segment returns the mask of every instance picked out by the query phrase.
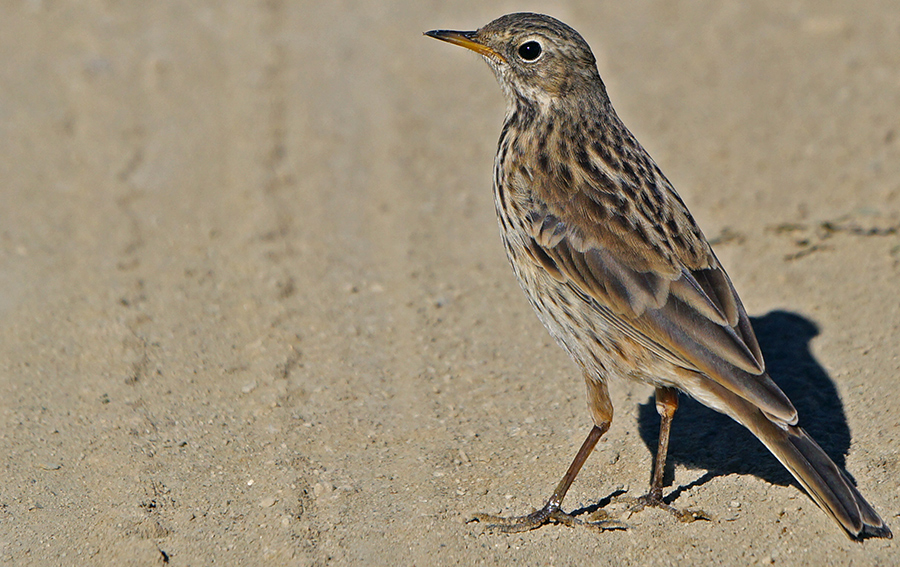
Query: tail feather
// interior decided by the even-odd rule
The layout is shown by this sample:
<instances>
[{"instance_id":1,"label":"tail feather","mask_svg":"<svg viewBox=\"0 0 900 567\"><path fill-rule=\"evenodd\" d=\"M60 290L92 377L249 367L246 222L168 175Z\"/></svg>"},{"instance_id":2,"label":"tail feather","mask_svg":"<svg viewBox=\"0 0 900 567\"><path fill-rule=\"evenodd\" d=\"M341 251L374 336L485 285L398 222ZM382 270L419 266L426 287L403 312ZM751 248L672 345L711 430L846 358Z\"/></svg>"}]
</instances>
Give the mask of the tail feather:
<instances>
[{"instance_id":1,"label":"tail feather","mask_svg":"<svg viewBox=\"0 0 900 567\"><path fill-rule=\"evenodd\" d=\"M893 533L841 470L809 435L800 427L779 424L768 419L765 414L757 410L750 423L743 422L789 471L818 505L845 529L853 538L872 537L891 538Z\"/></svg>"},{"instance_id":2,"label":"tail feather","mask_svg":"<svg viewBox=\"0 0 900 567\"><path fill-rule=\"evenodd\" d=\"M873 508L864 498L847 476L803 429L767 414L757 406L707 378L696 375L686 375L683 385L688 393L706 405L731 417L749 429L789 471L814 501L855 539L870 537L892 538L892 532Z\"/></svg>"}]
</instances>

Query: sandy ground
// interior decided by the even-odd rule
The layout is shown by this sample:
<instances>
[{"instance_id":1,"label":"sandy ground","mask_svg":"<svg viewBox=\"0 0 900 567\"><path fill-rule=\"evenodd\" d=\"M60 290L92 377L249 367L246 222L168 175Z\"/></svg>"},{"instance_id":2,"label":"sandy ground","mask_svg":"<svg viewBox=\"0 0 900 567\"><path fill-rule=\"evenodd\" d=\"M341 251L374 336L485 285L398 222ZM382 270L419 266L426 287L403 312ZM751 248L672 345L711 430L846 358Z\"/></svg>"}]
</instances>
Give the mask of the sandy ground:
<instances>
[{"instance_id":1,"label":"sandy ground","mask_svg":"<svg viewBox=\"0 0 900 567\"><path fill-rule=\"evenodd\" d=\"M590 428L579 373L534 318L503 257L490 196L491 164L505 104L491 74L477 56L421 36L433 27L472 29L505 12L528 9L551 13L578 28L594 48L615 106L675 184L716 247L754 319L774 376L801 411L801 422L847 470L896 532L900 529L900 400L895 391L900 369L900 6L896 1L638 2L320 2L260 1L132 2L5 1L0 8L0 554L0 565L511 565L696 565L700 564L887 565L900 563L897 543L881 540L854 543L802 493L749 435L696 404L685 402L675 421L670 479L676 505L706 509L714 520L683 525L656 509L630 516L618 505L607 508L631 528L603 534L553 525L522 535L491 535L464 521L474 512L525 513L546 498ZM647 488L657 426L650 388L615 382L616 420L566 499L566 509L591 509L622 490L635 497Z\"/></svg>"}]
</instances>

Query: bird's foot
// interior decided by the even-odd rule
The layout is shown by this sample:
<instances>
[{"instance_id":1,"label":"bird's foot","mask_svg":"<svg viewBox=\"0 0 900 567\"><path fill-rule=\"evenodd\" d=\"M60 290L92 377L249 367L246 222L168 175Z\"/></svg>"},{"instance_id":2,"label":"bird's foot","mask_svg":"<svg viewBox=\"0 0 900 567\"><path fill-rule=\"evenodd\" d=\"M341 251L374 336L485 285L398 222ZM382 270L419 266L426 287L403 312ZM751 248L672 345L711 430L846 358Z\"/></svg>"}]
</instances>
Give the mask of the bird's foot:
<instances>
[{"instance_id":1,"label":"bird's foot","mask_svg":"<svg viewBox=\"0 0 900 567\"><path fill-rule=\"evenodd\" d=\"M602 509L589 514L584 520L569 514L554 506L548 505L525 516L513 517L505 517L488 514L475 514L468 522L475 522L484 523L488 531L507 533L519 533L536 529L546 524L560 524L570 527L584 527L598 531L621 530L627 529L626 525L617 521L609 519L609 515Z\"/></svg>"},{"instance_id":2,"label":"bird's foot","mask_svg":"<svg viewBox=\"0 0 900 567\"><path fill-rule=\"evenodd\" d=\"M637 513L648 507L655 507L667 511L677 518L681 522L688 523L700 520L709 521L713 519L703 510L679 509L674 507L665 502L660 491L652 491L638 498L623 498L619 500L628 503L628 512L631 514Z\"/></svg>"}]
</instances>

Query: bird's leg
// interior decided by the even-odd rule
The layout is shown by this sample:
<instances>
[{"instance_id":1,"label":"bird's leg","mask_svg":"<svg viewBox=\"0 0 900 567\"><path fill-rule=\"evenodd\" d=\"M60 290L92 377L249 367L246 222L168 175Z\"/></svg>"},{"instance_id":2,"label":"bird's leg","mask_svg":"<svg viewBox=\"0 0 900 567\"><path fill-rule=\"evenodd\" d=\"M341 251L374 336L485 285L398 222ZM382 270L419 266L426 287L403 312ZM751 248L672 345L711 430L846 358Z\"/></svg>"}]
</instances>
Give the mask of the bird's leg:
<instances>
[{"instance_id":1,"label":"bird's leg","mask_svg":"<svg viewBox=\"0 0 900 567\"><path fill-rule=\"evenodd\" d=\"M699 519L710 519L703 511L685 510L676 509L665 502L662 494L664 475L672 421L678 406L678 391L672 388L658 387L655 392L655 405L660 417L660 426L657 452L655 457L649 493L636 499L631 508L631 512L636 512L648 506L657 507L670 512L683 522L689 522Z\"/></svg>"},{"instance_id":2,"label":"bird's leg","mask_svg":"<svg viewBox=\"0 0 900 567\"><path fill-rule=\"evenodd\" d=\"M571 527L582 525L599 529L621 529L623 525L612 522L596 521L582 521L561 510L561 504L571 485L602 435L610 428L613 410L605 383L593 379L586 375L588 390L588 402L595 423L565 474L543 508L525 516L515 517L504 517L486 514L476 514L471 520L487 523L489 529L509 533L529 531L548 523L560 523Z\"/></svg>"},{"instance_id":3,"label":"bird's leg","mask_svg":"<svg viewBox=\"0 0 900 567\"><path fill-rule=\"evenodd\" d=\"M662 490L671 428L671 424L678 407L678 393L676 389L659 387L655 392L655 405L660 417L660 428L658 438L658 446L651 481L650 491L648 495L651 500L657 503L662 503Z\"/></svg>"},{"instance_id":4,"label":"bird's leg","mask_svg":"<svg viewBox=\"0 0 900 567\"><path fill-rule=\"evenodd\" d=\"M565 474L550 497L542 508L524 516L516 517L505 517L486 514L475 514L472 520L486 523L490 529L508 533L522 532L535 529L547 523L560 523L571 526L583 523L572 516L563 512L560 507L563 499L575 478L602 435L608 430L608 423L603 427L594 425Z\"/></svg>"}]
</instances>

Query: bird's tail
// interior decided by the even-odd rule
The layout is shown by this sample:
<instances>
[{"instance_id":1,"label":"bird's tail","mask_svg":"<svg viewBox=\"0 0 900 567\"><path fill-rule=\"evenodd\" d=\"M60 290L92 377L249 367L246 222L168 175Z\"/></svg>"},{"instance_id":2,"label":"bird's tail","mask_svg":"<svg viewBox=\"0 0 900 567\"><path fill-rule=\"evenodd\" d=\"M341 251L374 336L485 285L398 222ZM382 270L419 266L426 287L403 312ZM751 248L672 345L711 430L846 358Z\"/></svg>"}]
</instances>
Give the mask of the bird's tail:
<instances>
[{"instance_id":1,"label":"bird's tail","mask_svg":"<svg viewBox=\"0 0 900 567\"><path fill-rule=\"evenodd\" d=\"M843 472L802 428L774 422L758 409L754 408L740 417L739 421L749 428L791 473L818 505L845 529L851 537L858 539L868 537L892 538L891 530Z\"/></svg>"}]
</instances>

